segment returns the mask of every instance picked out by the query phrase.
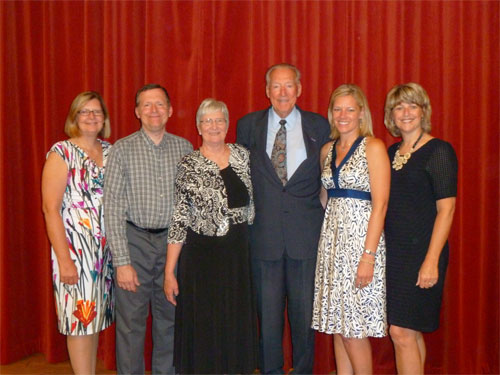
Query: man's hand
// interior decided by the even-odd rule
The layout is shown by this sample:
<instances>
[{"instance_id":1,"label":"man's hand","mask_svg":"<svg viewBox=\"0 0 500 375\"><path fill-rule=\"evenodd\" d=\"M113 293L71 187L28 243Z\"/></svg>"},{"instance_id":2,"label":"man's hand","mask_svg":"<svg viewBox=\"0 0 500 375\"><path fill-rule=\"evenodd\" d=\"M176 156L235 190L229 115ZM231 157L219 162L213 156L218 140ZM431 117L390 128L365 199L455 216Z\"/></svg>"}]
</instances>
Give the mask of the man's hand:
<instances>
[{"instance_id":1,"label":"man's hand","mask_svg":"<svg viewBox=\"0 0 500 375\"><path fill-rule=\"evenodd\" d=\"M128 291L135 292L137 291L137 287L140 285L137 274L134 268L130 264L128 265L118 266L116 269L117 273L116 278L117 285L121 288Z\"/></svg>"}]
</instances>

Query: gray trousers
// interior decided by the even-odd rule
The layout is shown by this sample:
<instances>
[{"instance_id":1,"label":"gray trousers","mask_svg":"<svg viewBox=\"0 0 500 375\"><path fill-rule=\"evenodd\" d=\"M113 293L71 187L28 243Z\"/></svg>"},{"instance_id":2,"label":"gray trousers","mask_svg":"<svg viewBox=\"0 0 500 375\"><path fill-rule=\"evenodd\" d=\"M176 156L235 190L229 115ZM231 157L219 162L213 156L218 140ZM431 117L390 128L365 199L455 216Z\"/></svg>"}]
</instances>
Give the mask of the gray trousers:
<instances>
[{"instance_id":1,"label":"gray trousers","mask_svg":"<svg viewBox=\"0 0 500 375\"><path fill-rule=\"evenodd\" d=\"M157 234L153 234L146 232L127 224L127 237L130 251L131 263L137 273L140 285L135 293L116 287L116 357L118 374L144 374L145 370L144 357L144 345L147 319L150 305L153 319L152 324L153 349L152 356L152 374L174 374L173 358L175 307L166 300L163 288L167 243L167 231Z\"/></svg>"}]
</instances>

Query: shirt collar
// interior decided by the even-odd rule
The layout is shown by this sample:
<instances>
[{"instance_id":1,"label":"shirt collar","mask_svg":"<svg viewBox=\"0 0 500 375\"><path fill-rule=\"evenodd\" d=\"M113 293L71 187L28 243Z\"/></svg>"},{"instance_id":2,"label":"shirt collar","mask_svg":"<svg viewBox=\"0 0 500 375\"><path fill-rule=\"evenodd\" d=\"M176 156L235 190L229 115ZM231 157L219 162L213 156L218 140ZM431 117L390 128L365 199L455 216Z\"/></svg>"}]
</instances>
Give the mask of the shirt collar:
<instances>
[{"instance_id":1,"label":"shirt collar","mask_svg":"<svg viewBox=\"0 0 500 375\"><path fill-rule=\"evenodd\" d=\"M167 145L167 134L166 130L165 132L160 143L157 145L155 144L147 134L141 126L140 130L140 134L141 132L143 138L147 145L151 146L152 147L158 147L165 148Z\"/></svg>"},{"instance_id":2,"label":"shirt collar","mask_svg":"<svg viewBox=\"0 0 500 375\"><path fill-rule=\"evenodd\" d=\"M297 123L298 117L299 114L296 106L295 105L293 109L290 113L285 119L287 123L286 124L286 129L289 130L293 130ZM271 110L269 112L269 121L270 125L273 129L277 129L280 127L279 122L282 118L276 113L272 107L271 106Z\"/></svg>"}]
</instances>

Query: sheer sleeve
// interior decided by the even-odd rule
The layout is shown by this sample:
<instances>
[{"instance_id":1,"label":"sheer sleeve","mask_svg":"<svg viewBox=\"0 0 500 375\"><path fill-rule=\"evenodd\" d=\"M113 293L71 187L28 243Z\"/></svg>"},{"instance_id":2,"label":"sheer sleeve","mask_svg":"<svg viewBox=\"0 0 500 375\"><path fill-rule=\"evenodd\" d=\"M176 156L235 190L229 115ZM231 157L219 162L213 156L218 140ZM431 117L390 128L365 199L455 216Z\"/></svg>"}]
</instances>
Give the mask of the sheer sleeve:
<instances>
[{"instance_id":1,"label":"sheer sleeve","mask_svg":"<svg viewBox=\"0 0 500 375\"><path fill-rule=\"evenodd\" d=\"M435 199L437 200L449 197L455 197L457 194L457 183L458 163L455 151L449 142L439 141L428 161L426 169L430 176Z\"/></svg>"}]
</instances>

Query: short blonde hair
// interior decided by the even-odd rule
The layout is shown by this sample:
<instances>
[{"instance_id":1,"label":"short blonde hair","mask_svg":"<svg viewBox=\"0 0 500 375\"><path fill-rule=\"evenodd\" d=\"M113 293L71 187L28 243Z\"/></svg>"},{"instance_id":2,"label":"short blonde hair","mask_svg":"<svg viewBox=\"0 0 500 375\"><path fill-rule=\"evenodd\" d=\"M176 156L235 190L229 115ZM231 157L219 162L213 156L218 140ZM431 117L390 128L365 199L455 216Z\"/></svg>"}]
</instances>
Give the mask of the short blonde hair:
<instances>
[{"instance_id":1,"label":"short blonde hair","mask_svg":"<svg viewBox=\"0 0 500 375\"><path fill-rule=\"evenodd\" d=\"M217 112L221 111L224 116L226 123L226 129L229 125L229 116L228 109L225 103L212 98L207 98L202 101L199 107L196 114L196 125L198 130L200 130L199 125L200 127L201 120L203 116L209 113Z\"/></svg>"},{"instance_id":2,"label":"short blonde hair","mask_svg":"<svg viewBox=\"0 0 500 375\"><path fill-rule=\"evenodd\" d=\"M104 123L103 127L97 136L104 138L108 138L111 132L109 114L106 106L102 97L98 92L92 91L86 91L77 95L73 101L71 105L66 119L64 131L70 137L76 137L80 135L80 131L78 127L77 119L79 112L83 107L86 104L93 99L97 99L100 103L103 112L104 118Z\"/></svg>"},{"instance_id":3,"label":"short blonde hair","mask_svg":"<svg viewBox=\"0 0 500 375\"><path fill-rule=\"evenodd\" d=\"M354 84L342 84L334 90L331 96L328 108L328 118L331 130L330 137L332 139L337 139L340 135L334 124L333 115L333 109L336 98L349 95L353 97L363 114L360 120L360 136L373 136L372 119L367 99L360 87Z\"/></svg>"},{"instance_id":4,"label":"short blonde hair","mask_svg":"<svg viewBox=\"0 0 500 375\"><path fill-rule=\"evenodd\" d=\"M422 109L423 115L420 125L423 131L427 133L431 133L431 116L432 110L429 97L424 88L417 83L409 82L409 83L397 85L392 88L387 95L385 103L384 113L384 123L386 127L393 136L397 137L402 136L393 119L393 109L398 105L402 103L415 104L419 106Z\"/></svg>"}]
</instances>

